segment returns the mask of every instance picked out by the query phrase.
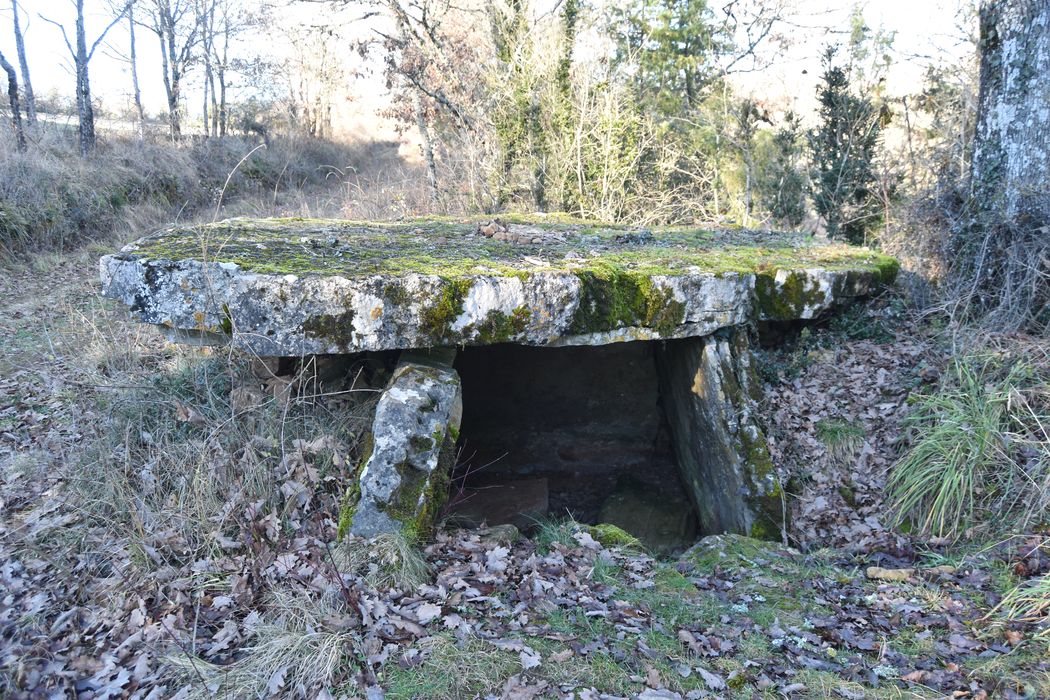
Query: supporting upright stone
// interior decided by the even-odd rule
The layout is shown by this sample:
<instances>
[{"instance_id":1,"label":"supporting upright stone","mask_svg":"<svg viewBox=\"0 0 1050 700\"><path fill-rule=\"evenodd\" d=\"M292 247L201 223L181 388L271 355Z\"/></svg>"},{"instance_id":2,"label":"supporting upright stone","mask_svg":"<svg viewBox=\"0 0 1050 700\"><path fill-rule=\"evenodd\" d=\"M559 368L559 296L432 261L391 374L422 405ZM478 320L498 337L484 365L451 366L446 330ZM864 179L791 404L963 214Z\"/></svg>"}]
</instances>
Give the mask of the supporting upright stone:
<instances>
[{"instance_id":1,"label":"supporting upright stone","mask_svg":"<svg viewBox=\"0 0 1050 700\"><path fill-rule=\"evenodd\" d=\"M753 414L761 391L752 366L746 330L736 329L707 337L667 341L657 353L661 387L661 399L670 424L677 461L689 493L697 508L703 534L736 533L766 538L778 538L784 521L782 490L773 468L765 437Z\"/></svg>"},{"instance_id":2,"label":"supporting upright stone","mask_svg":"<svg viewBox=\"0 0 1050 700\"><path fill-rule=\"evenodd\" d=\"M373 447L360 473L358 501L346 504L341 529L368 538L381 533L401 531L412 538L429 536L446 497L449 475L454 459L454 450L462 415L461 381L452 366L455 350L439 349L424 353L405 352L387 388L378 402L372 431Z\"/></svg>"}]
</instances>

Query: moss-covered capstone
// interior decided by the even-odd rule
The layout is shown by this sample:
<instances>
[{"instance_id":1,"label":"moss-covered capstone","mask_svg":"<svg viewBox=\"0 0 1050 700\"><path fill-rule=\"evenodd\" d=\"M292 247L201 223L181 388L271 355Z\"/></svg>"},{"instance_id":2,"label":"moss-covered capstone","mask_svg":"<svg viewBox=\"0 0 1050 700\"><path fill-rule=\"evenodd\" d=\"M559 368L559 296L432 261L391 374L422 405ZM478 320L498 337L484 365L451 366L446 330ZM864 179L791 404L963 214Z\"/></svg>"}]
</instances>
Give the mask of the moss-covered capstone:
<instances>
[{"instance_id":1,"label":"moss-covered capstone","mask_svg":"<svg viewBox=\"0 0 1050 700\"><path fill-rule=\"evenodd\" d=\"M868 250L838 245L819 245L801 236L758 232L667 228L641 232L626 227L548 219L501 222L505 235L487 237L478 221L434 219L381 223L294 219L236 219L207 225L167 228L100 260L104 295L124 301L141 320L163 326L180 341L229 342L265 357L511 342L533 345L598 344L626 340L698 337L753 320L811 318L832 306L872 292L893 279L896 262Z\"/></svg>"}]
</instances>

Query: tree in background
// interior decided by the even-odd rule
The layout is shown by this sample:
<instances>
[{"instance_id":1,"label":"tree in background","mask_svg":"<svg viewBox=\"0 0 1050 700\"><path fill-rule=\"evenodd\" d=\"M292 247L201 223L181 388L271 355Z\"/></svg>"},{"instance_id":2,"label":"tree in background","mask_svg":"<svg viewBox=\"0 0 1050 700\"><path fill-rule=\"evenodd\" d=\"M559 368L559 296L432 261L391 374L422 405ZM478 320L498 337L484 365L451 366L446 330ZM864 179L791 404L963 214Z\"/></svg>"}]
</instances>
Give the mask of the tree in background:
<instances>
[{"instance_id":1,"label":"tree in background","mask_svg":"<svg viewBox=\"0 0 1050 700\"><path fill-rule=\"evenodd\" d=\"M8 96L12 114L12 127L15 137L18 150L24 152L27 148L24 130L21 119L21 110L19 98L17 75L14 68L0 52L0 69L3 69L7 76L8 88Z\"/></svg>"},{"instance_id":2,"label":"tree in background","mask_svg":"<svg viewBox=\"0 0 1050 700\"><path fill-rule=\"evenodd\" d=\"M743 226L750 226L753 209L753 194L756 177L756 138L760 122L771 123L769 116L752 98L745 98L738 103L734 115L734 121L731 138L742 162L744 179L743 196Z\"/></svg>"},{"instance_id":3,"label":"tree in background","mask_svg":"<svg viewBox=\"0 0 1050 700\"><path fill-rule=\"evenodd\" d=\"M217 135L218 129L218 112L213 65L213 59L216 35L216 0L197 0L195 7L195 20L199 29L201 48L199 58L203 65L202 88L202 121L205 138L212 135Z\"/></svg>"},{"instance_id":4,"label":"tree in background","mask_svg":"<svg viewBox=\"0 0 1050 700\"><path fill-rule=\"evenodd\" d=\"M926 72L922 92L902 99L908 126L910 172L913 187L931 185L942 189L954 187L954 183L967 179L970 173L970 159L976 118L977 96L976 91L977 77L966 61L960 65L948 67L929 67ZM911 143L913 136L919 138L926 147L927 162L919 163ZM925 125L917 135L911 124L911 109L925 116Z\"/></svg>"},{"instance_id":5,"label":"tree in background","mask_svg":"<svg viewBox=\"0 0 1050 700\"><path fill-rule=\"evenodd\" d=\"M809 185L804 169L804 132L798 115L789 110L771 138L765 159L766 164L759 174L757 187L759 202L775 220L796 228L804 220L807 210L806 198Z\"/></svg>"},{"instance_id":6,"label":"tree in background","mask_svg":"<svg viewBox=\"0 0 1050 700\"><path fill-rule=\"evenodd\" d=\"M951 253L963 286L960 300L974 310L988 312L1000 329L1050 326L1050 108L1050 3L1021 0L998 0L983 3L980 10L980 90L970 180L973 220L958 229Z\"/></svg>"},{"instance_id":7,"label":"tree in background","mask_svg":"<svg viewBox=\"0 0 1050 700\"><path fill-rule=\"evenodd\" d=\"M147 25L156 35L160 43L164 86L166 92L170 138L174 141L180 140L182 131L181 101L183 81L194 56L194 51L200 39L198 17L193 0L152 0L152 5L149 9L150 19Z\"/></svg>"},{"instance_id":8,"label":"tree in background","mask_svg":"<svg viewBox=\"0 0 1050 700\"><path fill-rule=\"evenodd\" d=\"M134 114L136 132L139 141L144 141L146 133L146 120L144 107L142 102L138 68L138 46L137 42L135 8L144 0L107 0L107 6L112 13L118 14L123 10L127 21L128 39L128 50L126 54L111 43L106 44L110 55L128 64L131 81L131 97Z\"/></svg>"},{"instance_id":9,"label":"tree in background","mask_svg":"<svg viewBox=\"0 0 1050 700\"><path fill-rule=\"evenodd\" d=\"M855 94L847 69L835 62L837 48L828 46L823 59L824 70L817 88L819 125L808 134L812 163L811 175L815 210L824 218L829 237L843 239L856 244L864 243L870 230L880 221L879 179L875 168L885 116L870 98Z\"/></svg>"},{"instance_id":10,"label":"tree in background","mask_svg":"<svg viewBox=\"0 0 1050 700\"><path fill-rule=\"evenodd\" d=\"M214 66L214 74L217 85L212 88L213 104L213 125L217 124L217 133L220 137L227 135L229 128L229 114L228 93L233 62L230 53L231 39L253 26L261 26L265 20L262 16L249 10L241 3L235 3L230 0L216 0L216 18L210 28L215 35L211 41L212 49L212 62Z\"/></svg>"},{"instance_id":11,"label":"tree in background","mask_svg":"<svg viewBox=\"0 0 1050 700\"><path fill-rule=\"evenodd\" d=\"M514 187L513 172L516 165L522 165L530 174L529 188L535 207L543 212L547 207L546 187L547 165L547 134L541 119L541 83L553 76L545 75L551 66L537 52L534 37L534 24L530 16L530 3L526 0L510 0L506 4L492 3L487 6L495 56L492 79L494 102L492 118L496 140L498 164L494 174L495 209L503 208Z\"/></svg>"},{"instance_id":12,"label":"tree in background","mask_svg":"<svg viewBox=\"0 0 1050 700\"><path fill-rule=\"evenodd\" d=\"M292 52L285 64L283 72L288 91L288 107L291 124L304 135L320 138L331 136L333 105L346 81L346 76L341 59L344 42L336 27L329 25L296 27L286 32L292 46Z\"/></svg>"},{"instance_id":13,"label":"tree in background","mask_svg":"<svg viewBox=\"0 0 1050 700\"><path fill-rule=\"evenodd\" d=\"M615 32L619 39L616 60L621 65L630 66L631 81L642 103L663 115L678 115L696 108L703 98L705 89L719 74L716 59L731 47L731 37L716 23L706 0L643 0L614 10Z\"/></svg>"},{"instance_id":14,"label":"tree in background","mask_svg":"<svg viewBox=\"0 0 1050 700\"><path fill-rule=\"evenodd\" d=\"M495 84L490 82L495 62L490 29L485 21L486 13L440 0L369 0L369 6L392 21L394 32L377 30L375 36L362 44L361 51L381 50L386 86L391 91L392 105L384 114L395 119L401 129L417 128L421 138L422 154L426 170L428 198L436 203L447 189L438 173L439 167L456 168L455 187L470 198L472 207L492 211L498 178L493 175L498 149L492 127Z\"/></svg>"},{"instance_id":15,"label":"tree in background","mask_svg":"<svg viewBox=\"0 0 1050 700\"><path fill-rule=\"evenodd\" d=\"M31 129L37 126L36 102L31 80L25 49L24 36L20 23L20 9L18 0L11 0L13 19L13 26L17 57L22 78L22 87L25 103L27 121Z\"/></svg>"},{"instance_id":16,"label":"tree in background","mask_svg":"<svg viewBox=\"0 0 1050 700\"><path fill-rule=\"evenodd\" d=\"M84 0L75 0L75 47L71 44L64 25L41 15L42 19L58 27L74 62L76 81L76 99L78 119L78 141L81 155L86 156L94 151L96 144L95 125L89 75L89 64L99 46L109 31L124 15L130 5L130 1L125 3L113 19L88 47L86 35L84 12Z\"/></svg>"},{"instance_id":17,"label":"tree in background","mask_svg":"<svg viewBox=\"0 0 1050 700\"><path fill-rule=\"evenodd\" d=\"M136 24L134 16L134 1L128 5L129 56L130 72L132 80L132 89L133 101L137 117L137 130L139 139L143 140L145 136L145 113L142 101L138 73L136 39L135 30Z\"/></svg>"}]
</instances>

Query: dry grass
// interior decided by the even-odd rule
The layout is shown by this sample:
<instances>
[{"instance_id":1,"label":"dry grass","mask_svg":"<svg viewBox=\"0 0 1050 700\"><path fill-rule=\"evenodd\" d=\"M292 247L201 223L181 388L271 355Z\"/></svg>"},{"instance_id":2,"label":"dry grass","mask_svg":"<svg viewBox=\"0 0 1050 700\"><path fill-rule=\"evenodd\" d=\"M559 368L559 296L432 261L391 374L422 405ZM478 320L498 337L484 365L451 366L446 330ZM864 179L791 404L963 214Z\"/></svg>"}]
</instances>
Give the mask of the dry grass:
<instances>
[{"instance_id":1,"label":"dry grass","mask_svg":"<svg viewBox=\"0 0 1050 700\"><path fill-rule=\"evenodd\" d=\"M346 666L353 663L360 635L347 621L347 610L340 599L325 597L320 599L277 590L268 602L266 617L254 627L251 643L243 647L241 657L231 664L215 665L184 652L169 655L167 659L174 678L189 685L191 689L189 697L210 698L219 697L244 698L294 695L297 688L313 689L331 687L336 676L345 674Z\"/></svg>"},{"instance_id":2,"label":"dry grass","mask_svg":"<svg viewBox=\"0 0 1050 700\"><path fill-rule=\"evenodd\" d=\"M1043 574L1010 590L1004 597L997 609L1007 620L1031 623L1042 623L1041 628L1037 635L1044 638L1050 638L1050 574Z\"/></svg>"},{"instance_id":3,"label":"dry grass","mask_svg":"<svg viewBox=\"0 0 1050 700\"><path fill-rule=\"evenodd\" d=\"M957 537L971 527L1019 530L1042 522L1050 508L1050 362L1038 354L1039 342L1030 346L996 347L985 343L983 354L956 358L939 392L920 398L908 420L914 437L911 447L894 467L888 482L888 495L899 522L910 521L924 533Z\"/></svg>"},{"instance_id":4,"label":"dry grass","mask_svg":"<svg viewBox=\"0 0 1050 700\"><path fill-rule=\"evenodd\" d=\"M352 536L345 539L334 551L335 566L343 573L361 575L369 585L375 588L394 588L410 590L426 582L431 573L424 559L415 546L401 533L385 533L369 539L364 539Z\"/></svg>"},{"instance_id":5,"label":"dry grass","mask_svg":"<svg viewBox=\"0 0 1050 700\"><path fill-rule=\"evenodd\" d=\"M65 334L65 342L76 345L86 371L77 378L84 384L105 388L97 399L100 421L70 457L68 481L76 491L76 502L93 521L104 523L118 539L132 543L148 569L172 558L187 562L216 552L270 513L276 526L309 505L298 502L286 484L298 481L323 492L313 497L337 499L346 476L342 466L356 455L358 438L370 423L374 392L364 389L326 398L327 387L317 381L313 365L305 362L289 375L260 378L251 368L251 360L236 354L171 345L160 340L153 329L125 322L108 327L106 312L96 306L99 315L76 314ZM238 403L237 396L249 396L251 400Z\"/></svg>"},{"instance_id":6,"label":"dry grass","mask_svg":"<svg viewBox=\"0 0 1050 700\"><path fill-rule=\"evenodd\" d=\"M188 141L176 147L166 141L140 141L115 135L101 140L98 152L87 160L78 157L74 144L59 132L45 132L25 154L0 146L0 261L31 252L68 251L84 241L121 239L129 233L140 234L166 220L188 217L200 209L214 209L219 202L251 198L258 209L280 210L288 193L294 201L297 193L331 185L331 179L372 163L374 144L340 144L314 139L274 138L265 146L243 137Z\"/></svg>"},{"instance_id":7,"label":"dry grass","mask_svg":"<svg viewBox=\"0 0 1050 700\"><path fill-rule=\"evenodd\" d=\"M433 700L457 700L461 698L479 697L499 690L505 680L512 675L521 671L521 664L516 655L496 648L484 641L472 636L459 640L447 635L435 635L420 645L422 653L426 655L421 672L409 674L394 672L388 691L388 697L399 700L403 699L426 698Z\"/></svg>"}]
</instances>

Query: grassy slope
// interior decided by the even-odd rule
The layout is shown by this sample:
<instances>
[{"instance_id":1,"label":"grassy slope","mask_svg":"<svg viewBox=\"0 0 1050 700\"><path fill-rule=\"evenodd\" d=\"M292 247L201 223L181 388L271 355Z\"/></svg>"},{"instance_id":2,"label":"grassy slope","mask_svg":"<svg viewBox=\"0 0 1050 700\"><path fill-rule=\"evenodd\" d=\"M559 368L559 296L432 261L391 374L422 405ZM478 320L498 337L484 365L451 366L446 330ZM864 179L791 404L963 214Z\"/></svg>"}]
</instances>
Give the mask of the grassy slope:
<instances>
[{"instance_id":1,"label":"grassy slope","mask_svg":"<svg viewBox=\"0 0 1050 700\"><path fill-rule=\"evenodd\" d=\"M163 140L142 142L109 134L90 158L77 157L74 144L58 133L46 132L23 154L0 147L0 260L24 257L26 253L75 250L86 241L107 240L174 218L181 219L202 210L214 210L218 204L249 196L273 202L287 193L328 184L328 178L365 163L370 165L372 144L347 145L315 139L275 138L265 145L241 136L187 141L178 148Z\"/></svg>"}]
</instances>

